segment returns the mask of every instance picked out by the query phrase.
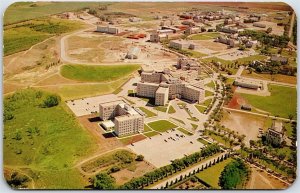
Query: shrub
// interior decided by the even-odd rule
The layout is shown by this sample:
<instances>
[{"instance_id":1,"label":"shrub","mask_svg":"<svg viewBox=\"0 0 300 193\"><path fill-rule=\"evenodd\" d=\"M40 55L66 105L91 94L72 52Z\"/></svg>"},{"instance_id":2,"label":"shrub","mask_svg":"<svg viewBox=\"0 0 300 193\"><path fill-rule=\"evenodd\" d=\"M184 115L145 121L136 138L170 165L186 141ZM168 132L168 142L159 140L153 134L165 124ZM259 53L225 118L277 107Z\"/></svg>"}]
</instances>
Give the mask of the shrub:
<instances>
[{"instance_id":1,"label":"shrub","mask_svg":"<svg viewBox=\"0 0 300 193\"><path fill-rule=\"evenodd\" d=\"M143 161L144 160L144 156L142 155L137 155L136 160L137 161Z\"/></svg>"},{"instance_id":2,"label":"shrub","mask_svg":"<svg viewBox=\"0 0 300 193\"><path fill-rule=\"evenodd\" d=\"M60 97L56 95L48 95L44 101L43 102L42 107L49 108L55 106L57 106L58 105L60 101Z\"/></svg>"},{"instance_id":3,"label":"shrub","mask_svg":"<svg viewBox=\"0 0 300 193\"><path fill-rule=\"evenodd\" d=\"M120 171L120 167L116 166L114 166L110 169L110 173L114 173Z\"/></svg>"}]
</instances>

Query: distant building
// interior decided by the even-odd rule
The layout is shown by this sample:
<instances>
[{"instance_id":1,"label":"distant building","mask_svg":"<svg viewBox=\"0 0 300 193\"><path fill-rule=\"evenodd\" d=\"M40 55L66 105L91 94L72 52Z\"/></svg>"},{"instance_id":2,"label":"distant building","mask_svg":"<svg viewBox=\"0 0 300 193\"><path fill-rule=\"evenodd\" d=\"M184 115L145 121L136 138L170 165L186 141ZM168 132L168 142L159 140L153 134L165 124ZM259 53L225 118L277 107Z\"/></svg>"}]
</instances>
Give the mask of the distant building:
<instances>
[{"instance_id":1,"label":"distant building","mask_svg":"<svg viewBox=\"0 0 300 193\"><path fill-rule=\"evenodd\" d=\"M187 58L186 58L180 57L182 58L178 58L177 62L177 66L175 66L179 69L186 70L199 70L200 68L200 66L198 62L194 60Z\"/></svg>"},{"instance_id":2,"label":"distant building","mask_svg":"<svg viewBox=\"0 0 300 193\"><path fill-rule=\"evenodd\" d=\"M201 33L201 28L199 27L191 27L187 28L184 32L186 35L195 34L199 33L200 31Z\"/></svg>"},{"instance_id":3,"label":"distant building","mask_svg":"<svg viewBox=\"0 0 300 193\"><path fill-rule=\"evenodd\" d=\"M254 27L265 28L266 28L266 24L265 24L258 22L254 22L253 25Z\"/></svg>"},{"instance_id":4,"label":"distant building","mask_svg":"<svg viewBox=\"0 0 300 193\"><path fill-rule=\"evenodd\" d=\"M119 33L119 29L115 27L105 26L97 26L97 27L96 31L98 32L110 34L117 34Z\"/></svg>"},{"instance_id":5,"label":"distant building","mask_svg":"<svg viewBox=\"0 0 300 193\"><path fill-rule=\"evenodd\" d=\"M234 34L239 32L244 31L244 29L240 29L236 27L232 27L224 26L225 27L221 27L219 31L226 33Z\"/></svg>"},{"instance_id":6,"label":"distant building","mask_svg":"<svg viewBox=\"0 0 300 193\"><path fill-rule=\"evenodd\" d=\"M118 101L113 101L99 104L99 117L104 121L102 125L106 128L113 128L114 126L114 132L119 136L143 132L144 128L144 115L137 110L131 107L123 101L121 100L116 100ZM113 120L112 122L108 122L107 120Z\"/></svg>"},{"instance_id":7,"label":"distant building","mask_svg":"<svg viewBox=\"0 0 300 193\"><path fill-rule=\"evenodd\" d=\"M155 105L165 105L168 99L183 98L189 100L193 102L202 102L205 97L205 91L203 88L199 88L190 85L177 78L172 77L171 75L164 72L141 72L141 82L137 83L137 96L155 98Z\"/></svg>"},{"instance_id":8,"label":"distant building","mask_svg":"<svg viewBox=\"0 0 300 193\"><path fill-rule=\"evenodd\" d=\"M126 58L131 59L137 59L141 51L139 47L134 47L132 48L128 51L128 52L126 56Z\"/></svg>"},{"instance_id":9,"label":"distant building","mask_svg":"<svg viewBox=\"0 0 300 193\"><path fill-rule=\"evenodd\" d=\"M137 17L130 17L129 20L131 22L138 22L142 21L142 19Z\"/></svg>"},{"instance_id":10,"label":"distant building","mask_svg":"<svg viewBox=\"0 0 300 193\"><path fill-rule=\"evenodd\" d=\"M174 40L170 41L169 47L170 46L172 48L179 49L177 50L188 49L194 49L195 47L196 46L192 43L188 41L180 39L181 40Z\"/></svg>"},{"instance_id":11,"label":"distant building","mask_svg":"<svg viewBox=\"0 0 300 193\"><path fill-rule=\"evenodd\" d=\"M239 41L226 37L222 36L218 36L220 37L216 38L216 41L227 45L232 48L235 47L236 47L240 44Z\"/></svg>"},{"instance_id":12,"label":"distant building","mask_svg":"<svg viewBox=\"0 0 300 193\"><path fill-rule=\"evenodd\" d=\"M256 81L248 79L242 78L236 78L234 82L233 83L234 87L235 86L251 89L256 89L254 90L262 89L263 87L263 83L262 85L261 81Z\"/></svg>"},{"instance_id":13,"label":"distant building","mask_svg":"<svg viewBox=\"0 0 300 193\"><path fill-rule=\"evenodd\" d=\"M266 134L266 138L267 142L271 143L271 144L276 146L280 146L284 139L284 127L282 122L280 121L276 121L274 120L272 124L271 128L269 128Z\"/></svg>"},{"instance_id":14,"label":"distant building","mask_svg":"<svg viewBox=\"0 0 300 193\"><path fill-rule=\"evenodd\" d=\"M168 35L166 34L161 34L157 32L154 32L150 34L150 42L159 42L165 39L168 39Z\"/></svg>"},{"instance_id":15,"label":"distant building","mask_svg":"<svg viewBox=\"0 0 300 193\"><path fill-rule=\"evenodd\" d=\"M279 62L283 65L289 64L288 63L288 58L280 56L272 55L270 59L271 62Z\"/></svg>"}]
</instances>

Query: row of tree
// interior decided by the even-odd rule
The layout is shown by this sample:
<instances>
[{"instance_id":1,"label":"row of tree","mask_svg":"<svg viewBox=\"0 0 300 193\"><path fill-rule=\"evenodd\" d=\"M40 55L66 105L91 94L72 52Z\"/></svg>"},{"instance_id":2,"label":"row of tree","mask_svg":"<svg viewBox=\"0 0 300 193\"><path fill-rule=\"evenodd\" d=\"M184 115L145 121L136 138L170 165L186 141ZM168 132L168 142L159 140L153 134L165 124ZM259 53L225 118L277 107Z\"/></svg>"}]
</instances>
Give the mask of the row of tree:
<instances>
[{"instance_id":1,"label":"row of tree","mask_svg":"<svg viewBox=\"0 0 300 193\"><path fill-rule=\"evenodd\" d=\"M137 178L134 178L120 187L122 189L140 189L168 176L173 174L187 167L200 161L201 160L214 154L221 151L220 147L218 145L214 144L210 144L199 152L194 153L183 158L173 160L171 164L157 169L153 171L147 173L141 177Z\"/></svg>"}]
</instances>

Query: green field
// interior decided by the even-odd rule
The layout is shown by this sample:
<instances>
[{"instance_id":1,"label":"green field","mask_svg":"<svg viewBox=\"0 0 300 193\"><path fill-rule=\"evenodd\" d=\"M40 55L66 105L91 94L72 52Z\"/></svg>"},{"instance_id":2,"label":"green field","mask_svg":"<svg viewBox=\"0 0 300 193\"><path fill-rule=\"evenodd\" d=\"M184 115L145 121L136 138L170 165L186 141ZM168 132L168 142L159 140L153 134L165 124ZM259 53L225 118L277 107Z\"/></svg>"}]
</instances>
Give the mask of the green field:
<instances>
[{"instance_id":1,"label":"green field","mask_svg":"<svg viewBox=\"0 0 300 193\"><path fill-rule=\"evenodd\" d=\"M213 89L215 88L215 85L213 81L208 82L210 83L208 83L204 85Z\"/></svg>"},{"instance_id":2,"label":"green field","mask_svg":"<svg viewBox=\"0 0 300 193\"><path fill-rule=\"evenodd\" d=\"M218 184L219 182L219 178L221 174L221 173L226 165L232 161L232 160L233 159L229 158L225 160L216 164L216 165L209 167L209 168L202 171L197 174L196 173L196 178L197 177L211 186L212 186L213 189L218 189L220 188Z\"/></svg>"},{"instance_id":3,"label":"green field","mask_svg":"<svg viewBox=\"0 0 300 193\"><path fill-rule=\"evenodd\" d=\"M194 40L208 40L216 38L221 34L218 32L206 32L208 33L203 33L190 36L189 39Z\"/></svg>"},{"instance_id":4,"label":"green field","mask_svg":"<svg viewBox=\"0 0 300 193\"><path fill-rule=\"evenodd\" d=\"M203 114L205 111L207 107L204 107L199 105L195 105L195 106L199 112Z\"/></svg>"},{"instance_id":5,"label":"green field","mask_svg":"<svg viewBox=\"0 0 300 193\"><path fill-rule=\"evenodd\" d=\"M197 51L196 51L188 49L185 49L183 50L189 53L190 53L191 56L196 58L200 58L208 55Z\"/></svg>"},{"instance_id":6,"label":"green field","mask_svg":"<svg viewBox=\"0 0 300 193\"><path fill-rule=\"evenodd\" d=\"M167 106L157 106L153 108L158 111L165 112L167 111Z\"/></svg>"},{"instance_id":7,"label":"green field","mask_svg":"<svg viewBox=\"0 0 300 193\"><path fill-rule=\"evenodd\" d=\"M259 109L269 112L273 115L277 115L281 117L288 118L290 114L291 116L292 114L294 118L296 118L297 98L297 92L295 88L280 86L269 84L268 86L270 93L271 91L271 96L261 96L246 94L242 94L241 92L241 96L245 98L250 104Z\"/></svg>"},{"instance_id":8,"label":"green field","mask_svg":"<svg viewBox=\"0 0 300 193\"><path fill-rule=\"evenodd\" d=\"M176 111L172 105L170 105L168 112L170 114L172 114L176 112Z\"/></svg>"},{"instance_id":9,"label":"green field","mask_svg":"<svg viewBox=\"0 0 300 193\"><path fill-rule=\"evenodd\" d=\"M154 130L160 132L164 132L171 129L176 128L177 126L170 122L166 120L158 120L160 121L156 121L148 123L149 126Z\"/></svg>"},{"instance_id":10,"label":"green field","mask_svg":"<svg viewBox=\"0 0 300 193\"><path fill-rule=\"evenodd\" d=\"M75 162L80 158L88 156L96 150L97 146L95 141L89 135L77 122L75 117L68 110L64 103L58 105L50 108L43 108L39 106L48 94L46 93L31 89L27 89L15 93L11 96L5 97L4 102L5 113L10 112L14 117L10 120L6 120L4 124L3 150L4 156L3 158L4 166L10 169L20 169L34 180L35 188L59 188L63 189L70 188L82 188L87 184L77 170L73 167Z\"/></svg>"},{"instance_id":11,"label":"green field","mask_svg":"<svg viewBox=\"0 0 300 193\"><path fill-rule=\"evenodd\" d=\"M207 106L211 103L212 99L212 98L205 100L202 104L201 102L202 105Z\"/></svg>"},{"instance_id":12,"label":"green field","mask_svg":"<svg viewBox=\"0 0 300 193\"><path fill-rule=\"evenodd\" d=\"M144 132L152 131L150 127L145 124L144 125Z\"/></svg>"},{"instance_id":13,"label":"green field","mask_svg":"<svg viewBox=\"0 0 300 193\"><path fill-rule=\"evenodd\" d=\"M210 91L206 90L205 91L205 97L212 96L214 95L214 93Z\"/></svg>"},{"instance_id":14,"label":"green field","mask_svg":"<svg viewBox=\"0 0 300 193\"><path fill-rule=\"evenodd\" d=\"M4 16L4 25L15 23L26 20L33 19L40 17L48 16L54 14L70 11L82 9L88 6L96 6L101 4L97 2L71 2L73 3L65 2L17 2L12 4L6 9Z\"/></svg>"},{"instance_id":15,"label":"green field","mask_svg":"<svg viewBox=\"0 0 300 193\"><path fill-rule=\"evenodd\" d=\"M86 65L65 65L61 67L61 75L69 79L82 81L99 82L104 82L113 81L121 78L125 76L127 76L136 71L140 68L140 65L134 64L131 64L127 65L108 65L104 66Z\"/></svg>"},{"instance_id":16,"label":"green field","mask_svg":"<svg viewBox=\"0 0 300 193\"><path fill-rule=\"evenodd\" d=\"M193 135L192 133L182 128L178 128L177 130L178 130L186 135L190 136Z\"/></svg>"},{"instance_id":17,"label":"green field","mask_svg":"<svg viewBox=\"0 0 300 193\"><path fill-rule=\"evenodd\" d=\"M150 131L152 132L144 133L144 135L148 137L152 137L159 134L159 133L155 131Z\"/></svg>"},{"instance_id":18,"label":"green field","mask_svg":"<svg viewBox=\"0 0 300 193\"><path fill-rule=\"evenodd\" d=\"M121 86L128 80L128 76L110 83L89 84L65 85L57 87L42 87L40 88L46 91L49 91L57 93L65 100L79 99L80 98L101 95L112 93Z\"/></svg>"},{"instance_id":19,"label":"green field","mask_svg":"<svg viewBox=\"0 0 300 193\"><path fill-rule=\"evenodd\" d=\"M43 19L38 19L25 22L14 25L4 26L4 36L3 40L4 48L4 56L8 55L29 49L32 46L50 37L64 33L70 32L81 28L84 25L80 22L77 22L63 19L45 18L41 18Z\"/></svg>"},{"instance_id":20,"label":"green field","mask_svg":"<svg viewBox=\"0 0 300 193\"><path fill-rule=\"evenodd\" d=\"M201 138L198 138L197 141L205 145L209 145L210 143L205 140Z\"/></svg>"},{"instance_id":21,"label":"green field","mask_svg":"<svg viewBox=\"0 0 300 193\"><path fill-rule=\"evenodd\" d=\"M140 107L138 108L146 114L146 117L152 117L157 116L157 114L143 107Z\"/></svg>"}]
</instances>

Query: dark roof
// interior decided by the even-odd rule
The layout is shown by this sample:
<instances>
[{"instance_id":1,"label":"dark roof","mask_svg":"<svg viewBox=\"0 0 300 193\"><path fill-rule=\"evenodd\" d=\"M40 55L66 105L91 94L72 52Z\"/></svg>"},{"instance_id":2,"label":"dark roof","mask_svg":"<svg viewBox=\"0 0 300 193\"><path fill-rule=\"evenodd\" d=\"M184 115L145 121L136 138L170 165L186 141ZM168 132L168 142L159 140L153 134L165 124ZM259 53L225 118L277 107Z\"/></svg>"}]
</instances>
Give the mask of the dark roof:
<instances>
[{"instance_id":1,"label":"dark roof","mask_svg":"<svg viewBox=\"0 0 300 193\"><path fill-rule=\"evenodd\" d=\"M287 58L279 56L271 56L271 61L277 61L282 62L286 62L289 60Z\"/></svg>"}]
</instances>

